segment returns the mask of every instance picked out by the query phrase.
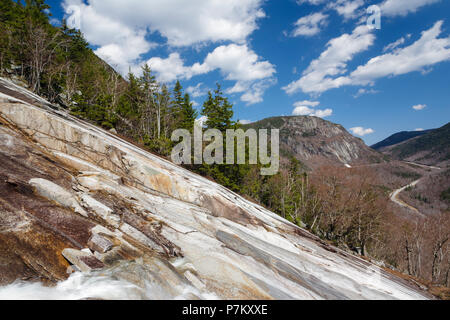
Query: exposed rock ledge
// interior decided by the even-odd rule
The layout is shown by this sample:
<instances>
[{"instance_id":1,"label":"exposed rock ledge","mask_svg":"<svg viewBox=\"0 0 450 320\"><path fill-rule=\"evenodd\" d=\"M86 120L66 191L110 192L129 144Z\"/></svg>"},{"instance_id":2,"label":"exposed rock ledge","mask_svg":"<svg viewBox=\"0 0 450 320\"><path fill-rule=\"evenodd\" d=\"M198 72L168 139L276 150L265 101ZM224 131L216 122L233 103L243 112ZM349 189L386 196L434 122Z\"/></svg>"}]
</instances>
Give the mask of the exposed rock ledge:
<instances>
[{"instance_id":1,"label":"exposed rock ledge","mask_svg":"<svg viewBox=\"0 0 450 320\"><path fill-rule=\"evenodd\" d=\"M1 80L0 85L8 86L8 95L0 93L0 285L7 285L16 280L40 280L51 285L71 277L79 277L81 271L92 277L109 274L130 284L134 290L147 289L128 296L134 298L174 298L271 299L426 299L431 297L427 293L363 260L326 245L317 238L267 210L208 180L198 176L138 148L114 135L54 109L22 89Z\"/></svg>"}]
</instances>

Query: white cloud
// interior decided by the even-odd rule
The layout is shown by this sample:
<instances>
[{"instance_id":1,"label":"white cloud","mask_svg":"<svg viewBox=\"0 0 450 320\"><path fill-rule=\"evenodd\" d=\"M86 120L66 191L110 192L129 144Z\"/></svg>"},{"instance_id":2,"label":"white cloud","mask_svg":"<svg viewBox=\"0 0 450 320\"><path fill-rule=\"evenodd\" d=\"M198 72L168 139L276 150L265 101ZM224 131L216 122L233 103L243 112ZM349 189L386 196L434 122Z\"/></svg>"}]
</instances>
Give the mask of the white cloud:
<instances>
[{"instance_id":1,"label":"white cloud","mask_svg":"<svg viewBox=\"0 0 450 320\"><path fill-rule=\"evenodd\" d=\"M257 27L257 20L266 16L261 8L263 0L207 0L189 0L188 6L185 0L153 0L149 1L135 0L89 0L89 5L84 5L82 0L64 0L65 6L71 5L81 7L83 11L90 10L100 17L139 29L148 29L152 32L159 32L168 42L172 46L186 46L209 41L213 42L227 40L237 42L243 42ZM92 32L86 28L83 28L84 12L82 12L81 23L83 32ZM96 29L102 26L97 26Z\"/></svg>"},{"instance_id":2,"label":"white cloud","mask_svg":"<svg viewBox=\"0 0 450 320\"><path fill-rule=\"evenodd\" d=\"M319 94L333 88L337 88L347 85L372 85L376 79L391 76L396 76L416 71L424 71L431 66L440 62L450 60L450 37L438 38L441 33L443 21L438 21L431 29L424 31L419 39L409 46L372 58L364 65L359 66L354 71L347 75L347 63L358 53L366 50L374 42L374 37L366 26L360 26L355 29L352 34L345 34L337 38L330 40L325 51L321 54L319 58L311 62L310 66L304 71L300 79L283 88L289 95L300 90L306 93Z\"/></svg>"},{"instance_id":3,"label":"white cloud","mask_svg":"<svg viewBox=\"0 0 450 320\"><path fill-rule=\"evenodd\" d=\"M417 111L420 111L426 108L428 106L424 104L417 104L419 105L414 105L412 108Z\"/></svg>"},{"instance_id":4,"label":"white cloud","mask_svg":"<svg viewBox=\"0 0 450 320\"><path fill-rule=\"evenodd\" d=\"M324 3L329 0L296 0L297 4L301 5L305 3L308 3L312 5L318 5Z\"/></svg>"},{"instance_id":5,"label":"white cloud","mask_svg":"<svg viewBox=\"0 0 450 320\"><path fill-rule=\"evenodd\" d=\"M294 103L295 108L296 107L301 106L305 106L316 107L321 104L319 103L321 102L315 101L303 100L305 101L299 101Z\"/></svg>"},{"instance_id":6,"label":"white cloud","mask_svg":"<svg viewBox=\"0 0 450 320\"><path fill-rule=\"evenodd\" d=\"M360 17L364 11L359 9L365 4L365 0L296 0L297 4L301 5L306 3L310 5L321 5L327 3L326 9L333 9L340 15L347 19ZM407 14L415 12L422 7L436 3L442 0L382 0L379 4L383 16L387 16L391 17L396 16L406 16Z\"/></svg>"},{"instance_id":7,"label":"white cloud","mask_svg":"<svg viewBox=\"0 0 450 320\"><path fill-rule=\"evenodd\" d=\"M439 2L441 0L385 0L380 6L382 14L386 16L406 16L407 14L416 12L420 8L424 6Z\"/></svg>"},{"instance_id":8,"label":"white cloud","mask_svg":"<svg viewBox=\"0 0 450 320\"><path fill-rule=\"evenodd\" d=\"M360 9L364 4L364 0L338 0L334 2L331 2L328 6L328 8L335 9L338 14L342 16L346 19L355 18L361 15L361 12L357 10Z\"/></svg>"},{"instance_id":9,"label":"white cloud","mask_svg":"<svg viewBox=\"0 0 450 320\"><path fill-rule=\"evenodd\" d=\"M255 121L247 120L239 120L239 123L244 125L247 124L253 123Z\"/></svg>"},{"instance_id":10,"label":"white cloud","mask_svg":"<svg viewBox=\"0 0 450 320\"><path fill-rule=\"evenodd\" d=\"M189 86L186 90L186 92L190 94L191 96L195 98L203 96L207 94L208 89L206 88L202 88L203 84L204 83L199 83L195 86Z\"/></svg>"},{"instance_id":11,"label":"white cloud","mask_svg":"<svg viewBox=\"0 0 450 320\"><path fill-rule=\"evenodd\" d=\"M313 116L322 118L330 116L334 113L332 109L322 109L324 110L316 109L312 109L316 107L321 103L314 101L304 100L306 101L299 101L294 103L294 107L295 107L292 113L292 115L299 116Z\"/></svg>"},{"instance_id":12,"label":"white cloud","mask_svg":"<svg viewBox=\"0 0 450 320\"><path fill-rule=\"evenodd\" d=\"M240 92L245 92L241 97L241 101L246 102L247 105L250 105L262 102L263 100L263 96L266 90L277 83L277 80L274 78L269 78L254 82L244 82L238 83L232 88L227 91L227 93L235 93L240 91L238 90L243 90Z\"/></svg>"},{"instance_id":13,"label":"white cloud","mask_svg":"<svg viewBox=\"0 0 450 320\"><path fill-rule=\"evenodd\" d=\"M296 28L292 31L292 36L296 37L299 36L311 36L315 35L319 33L323 27L327 25L327 20L328 16L320 12L318 13L314 13L307 16L301 18L294 24Z\"/></svg>"},{"instance_id":14,"label":"white cloud","mask_svg":"<svg viewBox=\"0 0 450 320\"><path fill-rule=\"evenodd\" d=\"M205 74L215 70L219 70L226 80L236 81L236 84L226 93L243 93L241 100L250 104L257 103L263 101L262 97L266 89L275 84L276 81L273 76L276 72L274 65L267 61L262 61L259 56L245 45L230 44L217 47L214 51L208 54L203 63L196 63L191 66L186 66L178 53L171 53L168 58L164 59L157 57L152 58L147 62L152 69L157 73L157 79L162 82L170 82L179 79L189 79L196 75Z\"/></svg>"},{"instance_id":15,"label":"white cloud","mask_svg":"<svg viewBox=\"0 0 450 320\"><path fill-rule=\"evenodd\" d=\"M146 62L156 74L157 72L157 80L161 82L171 82L178 79L190 79L195 74L191 67L186 67L183 61L178 53L171 53L168 58L164 59L157 57L152 58Z\"/></svg>"},{"instance_id":16,"label":"white cloud","mask_svg":"<svg viewBox=\"0 0 450 320\"><path fill-rule=\"evenodd\" d=\"M178 79L189 79L195 75L205 74L218 69L222 72L226 80L232 80L244 82L249 81L259 80L270 77L276 72L274 67L269 61L261 61L257 54L249 49L247 45L240 45L232 44L217 47L213 52L209 53L202 64L197 62L191 66L185 66L183 61L178 53L171 53L168 58L164 59L157 57L152 58L147 62L152 69L158 73L158 80L168 82Z\"/></svg>"},{"instance_id":17,"label":"white cloud","mask_svg":"<svg viewBox=\"0 0 450 320\"><path fill-rule=\"evenodd\" d=\"M323 4L328 3L325 8L335 10L338 14L342 16L346 19L355 18L361 15L361 11L357 11L364 5L364 0L336 0L332 1L328 0L297 0L297 5L301 5L306 3L312 5L319 5Z\"/></svg>"},{"instance_id":18,"label":"white cloud","mask_svg":"<svg viewBox=\"0 0 450 320\"><path fill-rule=\"evenodd\" d=\"M374 130L370 128L366 129L362 127L353 127L355 128L350 128L350 131L354 134L360 136L364 136L369 134L373 134L375 132Z\"/></svg>"},{"instance_id":19,"label":"white cloud","mask_svg":"<svg viewBox=\"0 0 450 320\"><path fill-rule=\"evenodd\" d=\"M384 47L383 52L391 51L395 49L401 45L403 45L405 42L405 38L403 37L396 41L392 43L391 43Z\"/></svg>"},{"instance_id":20,"label":"white cloud","mask_svg":"<svg viewBox=\"0 0 450 320\"><path fill-rule=\"evenodd\" d=\"M422 128L417 128L413 131L420 132L425 130Z\"/></svg>"},{"instance_id":21,"label":"white cloud","mask_svg":"<svg viewBox=\"0 0 450 320\"><path fill-rule=\"evenodd\" d=\"M374 89L368 89L360 88L356 94L352 96L355 98L357 98L363 95L370 94L375 94L379 92L380 91L378 91Z\"/></svg>"},{"instance_id":22,"label":"white cloud","mask_svg":"<svg viewBox=\"0 0 450 320\"><path fill-rule=\"evenodd\" d=\"M322 110L317 110L311 115L322 118L330 116L333 114L333 110L331 109L326 109Z\"/></svg>"},{"instance_id":23,"label":"white cloud","mask_svg":"<svg viewBox=\"0 0 450 320\"><path fill-rule=\"evenodd\" d=\"M388 76L396 76L416 71L421 71L425 68L443 61L450 60L450 37L444 38L437 38L441 33L443 21L439 21L430 29L422 32L421 38L411 45L383 55L375 57L369 60L367 64L360 66L350 74L349 79L350 83L363 85L372 83L376 79Z\"/></svg>"},{"instance_id":24,"label":"white cloud","mask_svg":"<svg viewBox=\"0 0 450 320\"><path fill-rule=\"evenodd\" d=\"M99 13L93 6L84 4L81 0L66 0L63 4L65 11L69 15L67 22L70 27L80 28L89 43L99 47L95 52L100 57L113 66L120 72L125 75L128 71L130 66L136 68L137 60L157 44L149 42L145 38L146 32L145 28L129 26L122 22L106 15Z\"/></svg>"},{"instance_id":25,"label":"white cloud","mask_svg":"<svg viewBox=\"0 0 450 320\"><path fill-rule=\"evenodd\" d=\"M227 80L246 81L251 81L258 80L270 77L276 72L274 67L269 61L261 61L257 54L245 45L230 44L226 46L221 46L217 48L211 53L209 53L205 60L203 65L196 66L200 70L211 70L220 69Z\"/></svg>"},{"instance_id":26,"label":"white cloud","mask_svg":"<svg viewBox=\"0 0 450 320\"><path fill-rule=\"evenodd\" d=\"M185 0L152 0L148 1L136 0L90 0L86 3L82 0L64 0L63 5L69 26L80 29L89 43L100 48L95 52L123 74L127 73L131 66L132 71L137 71L142 63L142 55L148 53L156 44L147 40L147 36L155 32L159 33L165 40L167 44L174 47L181 46L201 45L212 42L231 41L243 44L251 33L257 29L257 21L265 16L261 7L264 0L190 0L187 6Z\"/></svg>"},{"instance_id":27,"label":"white cloud","mask_svg":"<svg viewBox=\"0 0 450 320\"><path fill-rule=\"evenodd\" d=\"M55 18L50 18L50 24L52 24L54 26L61 26L61 21L59 19Z\"/></svg>"},{"instance_id":28,"label":"white cloud","mask_svg":"<svg viewBox=\"0 0 450 320\"><path fill-rule=\"evenodd\" d=\"M329 76L337 76L343 74L347 71L347 63L352 60L356 54L366 50L373 44L375 37L367 26L357 26L351 34L344 34L327 42L327 49L322 53L318 59L312 61L308 68L304 71L300 79L291 83L283 88L289 95L301 90L306 93L320 93L330 89L339 87L350 82L345 77L333 78Z\"/></svg>"}]
</instances>

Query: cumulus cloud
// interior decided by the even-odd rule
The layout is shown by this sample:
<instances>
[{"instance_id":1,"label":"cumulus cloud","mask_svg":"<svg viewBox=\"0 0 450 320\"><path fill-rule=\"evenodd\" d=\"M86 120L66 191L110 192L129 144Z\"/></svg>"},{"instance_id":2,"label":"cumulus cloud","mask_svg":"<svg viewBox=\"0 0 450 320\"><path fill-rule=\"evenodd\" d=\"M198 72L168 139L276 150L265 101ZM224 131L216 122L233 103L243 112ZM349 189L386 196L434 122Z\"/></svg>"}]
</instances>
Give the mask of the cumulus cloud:
<instances>
[{"instance_id":1,"label":"cumulus cloud","mask_svg":"<svg viewBox=\"0 0 450 320\"><path fill-rule=\"evenodd\" d=\"M371 83L376 79L388 76L396 76L416 71L421 71L425 68L443 61L450 60L450 37L442 38L438 38L442 31L442 27L443 21L437 21L431 29L424 31L418 40L409 46L396 50L393 52L378 56L371 59L364 65L360 66L349 75L349 83L366 85Z\"/></svg>"},{"instance_id":2,"label":"cumulus cloud","mask_svg":"<svg viewBox=\"0 0 450 320\"><path fill-rule=\"evenodd\" d=\"M339 37L333 39L328 42L326 50L322 53L318 59L312 61L308 68L304 71L300 79L291 83L283 88L289 95L301 90L306 93L320 93L349 83L346 77L331 78L331 76L337 76L343 74L347 71L347 63L352 60L355 55L368 49L373 44L375 37L367 26L357 26L351 34L344 34Z\"/></svg>"},{"instance_id":3,"label":"cumulus cloud","mask_svg":"<svg viewBox=\"0 0 450 320\"><path fill-rule=\"evenodd\" d=\"M383 52L386 52L391 51L404 44L405 42L405 38L403 37L396 41L392 43L391 43L384 47Z\"/></svg>"},{"instance_id":4,"label":"cumulus cloud","mask_svg":"<svg viewBox=\"0 0 450 320\"><path fill-rule=\"evenodd\" d=\"M148 36L153 33L157 33L163 37L168 45L174 47L200 45L213 42L228 41L243 44L251 33L257 29L257 21L266 15L261 8L263 0L190 0L187 6L185 0L153 0L149 1L135 0L90 0L86 3L82 0L64 0L63 5L69 26L80 29L89 43L99 47L95 52L123 74L127 73L130 67L136 72L142 64L142 56L157 45L147 40ZM169 62L179 66L179 58L174 54Z\"/></svg>"},{"instance_id":5,"label":"cumulus cloud","mask_svg":"<svg viewBox=\"0 0 450 320\"><path fill-rule=\"evenodd\" d=\"M245 92L241 97L241 101L246 102L247 105L250 105L262 102L263 100L263 96L266 90L271 87L277 83L277 80L274 78L269 78L263 80L251 83L248 86L244 84L246 88Z\"/></svg>"},{"instance_id":6,"label":"cumulus cloud","mask_svg":"<svg viewBox=\"0 0 450 320\"><path fill-rule=\"evenodd\" d=\"M200 97L206 95L208 90L207 88L203 88L203 83L198 83L197 85L193 86L189 86L186 90L186 92L190 94L191 96L195 98Z\"/></svg>"},{"instance_id":7,"label":"cumulus cloud","mask_svg":"<svg viewBox=\"0 0 450 320\"><path fill-rule=\"evenodd\" d=\"M337 38L330 40L325 51L321 54L319 58L311 62L310 66L304 71L300 79L283 88L289 95L300 90L306 93L319 94L325 91L347 85L372 85L377 79L389 76L396 76L416 71L423 71L433 65L450 59L450 37L440 38L443 21L437 21L431 29L422 32L420 39L409 46L397 49L391 52L370 59L365 65L361 65L349 74L345 75L347 71L347 64L358 53L366 50L373 44L374 36L366 26L360 26L355 29L352 34L345 34Z\"/></svg>"},{"instance_id":8,"label":"cumulus cloud","mask_svg":"<svg viewBox=\"0 0 450 320\"><path fill-rule=\"evenodd\" d=\"M375 94L379 92L380 91L378 91L374 89L370 89L360 88L357 93L353 96L355 99L358 98L363 95L370 94Z\"/></svg>"},{"instance_id":9,"label":"cumulus cloud","mask_svg":"<svg viewBox=\"0 0 450 320\"><path fill-rule=\"evenodd\" d=\"M275 83L274 75L276 71L274 66L270 62L261 60L259 56L246 45L229 44L217 47L214 51L208 54L203 63L198 62L190 66L186 66L178 53L171 53L168 58L153 57L147 61L148 65L156 72L158 80L162 82L170 82L179 79L190 79L194 76L208 73L215 70L219 70L226 80L236 81L236 84L226 93L243 93L240 99L248 104L260 103L265 90Z\"/></svg>"},{"instance_id":10,"label":"cumulus cloud","mask_svg":"<svg viewBox=\"0 0 450 320\"><path fill-rule=\"evenodd\" d=\"M315 101L303 100L305 101L299 101L294 103L295 108L296 107L301 106L305 106L316 107L321 104L319 103L321 102Z\"/></svg>"},{"instance_id":11,"label":"cumulus cloud","mask_svg":"<svg viewBox=\"0 0 450 320\"><path fill-rule=\"evenodd\" d=\"M245 45L232 44L217 47L213 52L208 54L203 63L196 63L191 66L186 66L178 53L172 53L165 59L158 57L151 58L147 62L152 69L157 72L158 81L169 82L178 79L189 79L193 76L207 73L219 69L225 77L226 80L233 80L242 82L258 80L270 77L276 72L274 67L269 61L261 61L257 54Z\"/></svg>"},{"instance_id":12,"label":"cumulus cloud","mask_svg":"<svg viewBox=\"0 0 450 320\"><path fill-rule=\"evenodd\" d=\"M420 111L426 108L428 106L424 104L417 104L419 105L414 105L412 108L417 111Z\"/></svg>"},{"instance_id":13,"label":"cumulus cloud","mask_svg":"<svg viewBox=\"0 0 450 320\"><path fill-rule=\"evenodd\" d=\"M375 132L374 130L370 128L366 129L362 127L353 127L355 128L350 128L350 131L354 134L362 137L363 136L370 134L373 134Z\"/></svg>"},{"instance_id":14,"label":"cumulus cloud","mask_svg":"<svg viewBox=\"0 0 450 320\"><path fill-rule=\"evenodd\" d=\"M346 19L355 18L361 15L361 11L359 10L364 4L364 0L338 0L334 2L331 2L328 6L328 8L333 9L340 15L344 17Z\"/></svg>"},{"instance_id":15,"label":"cumulus cloud","mask_svg":"<svg viewBox=\"0 0 450 320\"><path fill-rule=\"evenodd\" d=\"M171 53L168 57L164 59L159 57L153 57L146 62L157 75L157 80L161 82L171 82L178 79L191 79L195 74L199 74L204 73L192 67L185 66L183 61L178 53Z\"/></svg>"},{"instance_id":16,"label":"cumulus cloud","mask_svg":"<svg viewBox=\"0 0 450 320\"><path fill-rule=\"evenodd\" d=\"M297 4L301 5L305 3L307 3L313 5L318 5L324 3L329 0L296 0Z\"/></svg>"},{"instance_id":17,"label":"cumulus cloud","mask_svg":"<svg viewBox=\"0 0 450 320\"><path fill-rule=\"evenodd\" d=\"M83 11L81 24L83 32L90 32L84 24L84 13L88 11L94 13L97 17L102 18L139 29L148 29L152 32L157 32L167 39L168 43L173 46L185 46L210 41L214 42L225 40L237 42L243 42L257 27L257 20L266 16L261 7L263 0L229 0L225 1L219 0L190 0L187 6L185 0L153 0L149 1L135 0L89 0L87 5L81 0L64 0L65 7L72 6L78 7Z\"/></svg>"},{"instance_id":18,"label":"cumulus cloud","mask_svg":"<svg viewBox=\"0 0 450 320\"><path fill-rule=\"evenodd\" d=\"M407 14L416 12L420 8L424 6L439 2L441 0L386 0L381 3L380 7L383 15L388 16L406 16Z\"/></svg>"},{"instance_id":19,"label":"cumulus cloud","mask_svg":"<svg viewBox=\"0 0 450 320\"><path fill-rule=\"evenodd\" d=\"M292 33L292 36L296 37L299 36L312 36L320 33L321 29L327 25L327 20L328 16L320 12L318 13L314 13L299 19L295 22L295 28Z\"/></svg>"},{"instance_id":20,"label":"cumulus cloud","mask_svg":"<svg viewBox=\"0 0 450 320\"><path fill-rule=\"evenodd\" d=\"M384 16L405 16L410 13L413 13L422 7L436 3L442 0L382 0L379 5ZM328 0L296 0L297 4L301 5L306 3L312 5L320 5L328 3L327 8L336 10L338 14L342 15L346 18L354 18L359 16L358 9L364 5L364 0L336 0L332 1Z\"/></svg>"},{"instance_id":21,"label":"cumulus cloud","mask_svg":"<svg viewBox=\"0 0 450 320\"><path fill-rule=\"evenodd\" d=\"M274 65L267 61L262 61L258 55L246 45L241 45L232 44L225 46L221 46L217 48L211 53L209 53L204 62L203 65L193 65L194 68L205 71L207 70L211 71L219 68L227 80L246 81L251 81L258 80L270 77L276 72Z\"/></svg>"},{"instance_id":22,"label":"cumulus cloud","mask_svg":"<svg viewBox=\"0 0 450 320\"><path fill-rule=\"evenodd\" d=\"M425 130L422 128L417 128L413 131L420 132Z\"/></svg>"},{"instance_id":23,"label":"cumulus cloud","mask_svg":"<svg viewBox=\"0 0 450 320\"><path fill-rule=\"evenodd\" d=\"M335 10L338 14L342 16L346 19L355 18L361 15L362 10L358 10L364 5L364 0L337 0L333 1L325 0L297 0L297 5L301 5L306 3L312 5L319 5L327 3L326 9L330 9Z\"/></svg>"},{"instance_id":24,"label":"cumulus cloud","mask_svg":"<svg viewBox=\"0 0 450 320\"><path fill-rule=\"evenodd\" d=\"M322 118L327 117L332 115L333 111L332 109L313 109L321 104L319 103L321 102L313 101L306 100L304 101L299 101L294 103L294 109L292 113L292 115L299 116L313 116Z\"/></svg>"},{"instance_id":25,"label":"cumulus cloud","mask_svg":"<svg viewBox=\"0 0 450 320\"><path fill-rule=\"evenodd\" d=\"M62 4L68 17L67 22L69 26L80 29L89 43L100 48L94 52L99 56L114 67L123 74L127 73L130 66L133 67L137 64L140 57L156 45L145 38L147 32L144 27L140 27L130 26L123 22L112 17L99 12L91 5L87 5L80 0L67 0Z\"/></svg>"}]
</instances>

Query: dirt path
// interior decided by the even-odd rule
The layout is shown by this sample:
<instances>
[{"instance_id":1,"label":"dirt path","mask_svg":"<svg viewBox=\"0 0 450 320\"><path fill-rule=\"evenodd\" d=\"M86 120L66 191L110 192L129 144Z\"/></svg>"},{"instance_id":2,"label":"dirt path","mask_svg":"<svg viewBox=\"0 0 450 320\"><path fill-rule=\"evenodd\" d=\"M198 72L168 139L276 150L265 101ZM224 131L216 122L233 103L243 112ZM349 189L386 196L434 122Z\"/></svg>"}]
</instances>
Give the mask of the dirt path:
<instances>
[{"instance_id":1,"label":"dirt path","mask_svg":"<svg viewBox=\"0 0 450 320\"><path fill-rule=\"evenodd\" d=\"M419 211L419 210L409 205L403 201L398 197L401 192L410 187L414 187L415 186L419 183L421 179L420 179L418 180L417 180L408 185L396 190L390 194L390 197L391 201L392 201L398 205L409 209L417 213L422 215Z\"/></svg>"},{"instance_id":2,"label":"dirt path","mask_svg":"<svg viewBox=\"0 0 450 320\"><path fill-rule=\"evenodd\" d=\"M401 188L394 191L390 194L390 198L393 202L402 207L407 208L413 211L418 214L423 215L418 209L406 203L399 198L400 193L409 188L412 187L416 186L423 178L421 178ZM405 160L405 163L415 165L420 167L425 168L436 170L440 170L442 168L431 166L430 166L419 164L412 162L406 162Z\"/></svg>"}]
</instances>

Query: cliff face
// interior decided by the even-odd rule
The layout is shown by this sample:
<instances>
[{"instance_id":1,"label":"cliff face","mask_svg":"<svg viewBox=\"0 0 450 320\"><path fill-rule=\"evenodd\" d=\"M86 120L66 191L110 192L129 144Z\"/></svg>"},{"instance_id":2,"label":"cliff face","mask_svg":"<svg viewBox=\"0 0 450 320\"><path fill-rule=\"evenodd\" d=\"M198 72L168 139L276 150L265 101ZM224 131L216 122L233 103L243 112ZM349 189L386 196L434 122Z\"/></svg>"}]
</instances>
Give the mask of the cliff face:
<instances>
[{"instance_id":1,"label":"cliff face","mask_svg":"<svg viewBox=\"0 0 450 320\"><path fill-rule=\"evenodd\" d=\"M383 157L379 153L371 149L360 139L355 137L349 133L341 126L317 117L301 116L294 116L290 117L278 117L265 119L261 121L247 125L246 128L255 128L280 129L280 146L281 154L285 156L293 156L307 165L312 168L325 164L337 164L347 165L378 162L383 162Z\"/></svg>"},{"instance_id":2,"label":"cliff face","mask_svg":"<svg viewBox=\"0 0 450 320\"><path fill-rule=\"evenodd\" d=\"M271 299L423 299L430 297L418 288L361 259L329 246L316 237L284 220L275 214L210 181L174 165L96 127L47 106L46 102L9 83L9 92L0 95L0 285L0 297L5 297L12 291L29 298L32 291L24 285L9 285L16 280L41 281L56 287L38 290L41 298L117 298L126 291L127 298L169 299L174 298ZM61 292L75 283L80 287L76 294L61 296Z\"/></svg>"}]
</instances>

